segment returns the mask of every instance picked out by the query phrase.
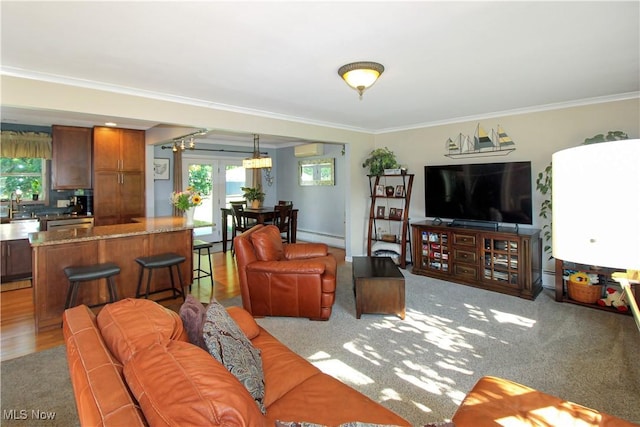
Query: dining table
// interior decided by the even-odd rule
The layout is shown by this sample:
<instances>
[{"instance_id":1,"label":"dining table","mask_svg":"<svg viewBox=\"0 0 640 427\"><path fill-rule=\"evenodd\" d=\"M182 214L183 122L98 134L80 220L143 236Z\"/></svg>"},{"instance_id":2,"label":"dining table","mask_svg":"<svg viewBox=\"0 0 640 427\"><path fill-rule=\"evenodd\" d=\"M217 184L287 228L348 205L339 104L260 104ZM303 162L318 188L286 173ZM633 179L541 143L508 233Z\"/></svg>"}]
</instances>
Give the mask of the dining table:
<instances>
[{"instance_id":1,"label":"dining table","mask_svg":"<svg viewBox=\"0 0 640 427\"><path fill-rule=\"evenodd\" d=\"M264 224L269 221L272 221L278 214L274 207L249 208L247 207L242 212L243 216L246 218L255 220L257 224ZM227 252L228 226L228 218L233 215L232 207L221 207L222 216L222 248L223 252ZM297 227L297 219L298 209L294 208L291 212L290 227L290 239L291 243L296 243ZM235 234L232 220L232 239Z\"/></svg>"}]
</instances>

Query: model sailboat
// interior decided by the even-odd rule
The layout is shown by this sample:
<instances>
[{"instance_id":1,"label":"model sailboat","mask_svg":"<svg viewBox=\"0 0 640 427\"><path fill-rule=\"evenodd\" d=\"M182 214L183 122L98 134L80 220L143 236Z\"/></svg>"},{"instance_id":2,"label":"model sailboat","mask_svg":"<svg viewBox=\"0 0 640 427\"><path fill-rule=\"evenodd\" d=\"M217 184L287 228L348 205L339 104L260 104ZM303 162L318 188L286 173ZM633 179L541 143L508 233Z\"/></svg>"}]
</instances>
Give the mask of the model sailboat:
<instances>
[{"instance_id":1,"label":"model sailboat","mask_svg":"<svg viewBox=\"0 0 640 427\"><path fill-rule=\"evenodd\" d=\"M492 129L490 134L478 123L473 139L468 136L460 133L455 140L448 138L446 143L447 149L447 157L457 158L464 156L478 157L491 156L499 156L506 155L515 150L515 143L502 127L498 125L496 130Z\"/></svg>"}]
</instances>

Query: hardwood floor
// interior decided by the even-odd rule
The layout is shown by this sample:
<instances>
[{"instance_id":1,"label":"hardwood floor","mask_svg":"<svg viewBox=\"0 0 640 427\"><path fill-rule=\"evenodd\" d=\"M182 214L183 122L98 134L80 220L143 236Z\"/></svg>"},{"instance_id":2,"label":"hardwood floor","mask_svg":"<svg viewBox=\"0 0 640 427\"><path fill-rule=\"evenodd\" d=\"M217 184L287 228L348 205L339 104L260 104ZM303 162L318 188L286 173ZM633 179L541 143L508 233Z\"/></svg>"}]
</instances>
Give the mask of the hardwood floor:
<instances>
[{"instance_id":1,"label":"hardwood floor","mask_svg":"<svg viewBox=\"0 0 640 427\"><path fill-rule=\"evenodd\" d=\"M33 288L27 288L7 291L0 293L0 361L4 361L64 344L62 329L47 331L36 334L35 329L33 294ZM225 253L219 252L211 254L214 273L214 295L217 300L223 300L234 297L240 293L235 259L229 251ZM190 293L203 302L209 302L211 298L212 287L210 277L199 281L195 280ZM345 257L345 249L337 248L330 248L330 252L335 256L339 264L344 263ZM179 303L182 299L162 301L165 306ZM203 256L202 261L207 260Z\"/></svg>"}]
</instances>

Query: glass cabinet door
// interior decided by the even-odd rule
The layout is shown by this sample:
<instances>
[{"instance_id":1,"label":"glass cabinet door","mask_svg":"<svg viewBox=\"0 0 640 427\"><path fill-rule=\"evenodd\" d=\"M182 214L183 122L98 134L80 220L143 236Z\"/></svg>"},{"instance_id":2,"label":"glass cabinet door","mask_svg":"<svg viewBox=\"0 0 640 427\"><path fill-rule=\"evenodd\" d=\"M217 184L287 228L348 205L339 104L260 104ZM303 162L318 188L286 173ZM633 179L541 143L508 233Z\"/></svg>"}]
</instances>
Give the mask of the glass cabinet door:
<instances>
[{"instance_id":1,"label":"glass cabinet door","mask_svg":"<svg viewBox=\"0 0 640 427\"><path fill-rule=\"evenodd\" d=\"M503 239L485 238L483 244L482 258L484 263L484 280L494 282L504 285L518 286L518 266L518 240Z\"/></svg>"},{"instance_id":2,"label":"glass cabinet door","mask_svg":"<svg viewBox=\"0 0 640 427\"><path fill-rule=\"evenodd\" d=\"M444 233L429 231L421 231L421 267L427 269L445 272L449 272L449 257L448 234Z\"/></svg>"}]
</instances>

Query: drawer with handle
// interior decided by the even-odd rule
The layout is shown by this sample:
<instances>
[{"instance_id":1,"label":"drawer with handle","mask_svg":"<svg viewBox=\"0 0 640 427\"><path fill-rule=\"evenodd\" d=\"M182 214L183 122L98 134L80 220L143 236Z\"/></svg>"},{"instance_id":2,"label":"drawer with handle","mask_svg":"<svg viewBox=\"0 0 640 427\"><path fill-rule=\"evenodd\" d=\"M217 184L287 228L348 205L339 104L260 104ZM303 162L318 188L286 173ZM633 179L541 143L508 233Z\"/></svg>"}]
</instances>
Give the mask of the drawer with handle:
<instances>
[{"instance_id":1,"label":"drawer with handle","mask_svg":"<svg viewBox=\"0 0 640 427\"><path fill-rule=\"evenodd\" d=\"M462 264L454 264L454 274L462 278L474 279L478 279L477 269L476 267Z\"/></svg>"},{"instance_id":2,"label":"drawer with handle","mask_svg":"<svg viewBox=\"0 0 640 427\"><path fill-rule=\"evenodd\" d=\"M453 241L455 245L474 246L476 245L476 235L470 234L466 234L454 233L453 236Z\"/></svg>"},{"instance_id":3,"label":"drawer with handle","mask_svg":"<svg viewBox=\"0 0 640 427\"><path fill-rule=\"evenodd\" d=\"M475 252L468 251L466 250L454 249L454 257L453 257L455 262L462 262L466 263L475 264L477 261L477 253Z\"/></svg>"}]
</instances>

